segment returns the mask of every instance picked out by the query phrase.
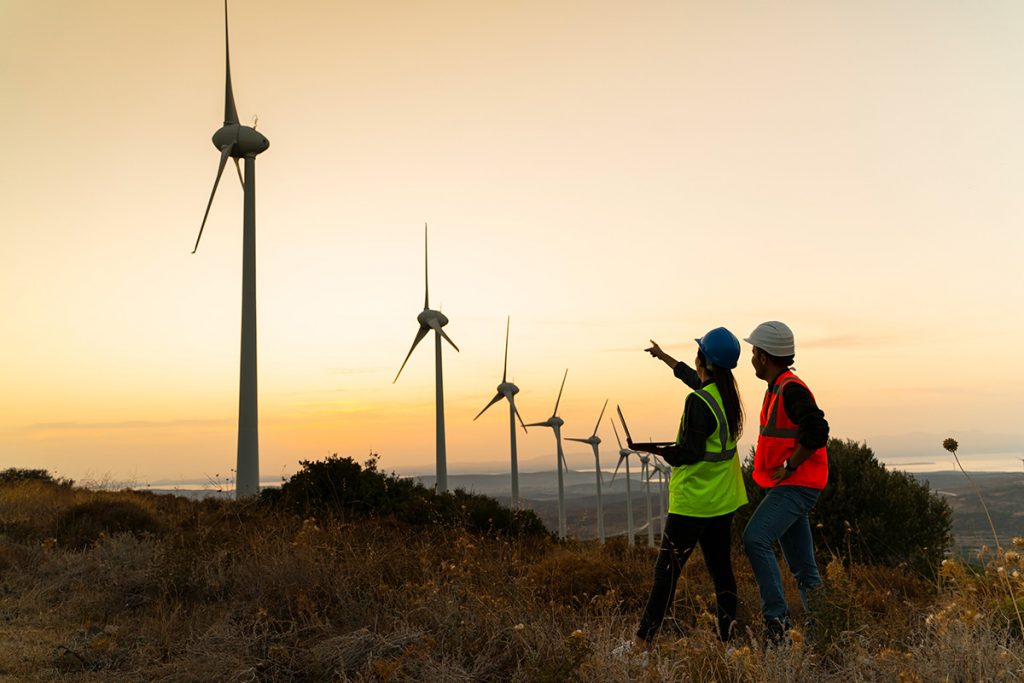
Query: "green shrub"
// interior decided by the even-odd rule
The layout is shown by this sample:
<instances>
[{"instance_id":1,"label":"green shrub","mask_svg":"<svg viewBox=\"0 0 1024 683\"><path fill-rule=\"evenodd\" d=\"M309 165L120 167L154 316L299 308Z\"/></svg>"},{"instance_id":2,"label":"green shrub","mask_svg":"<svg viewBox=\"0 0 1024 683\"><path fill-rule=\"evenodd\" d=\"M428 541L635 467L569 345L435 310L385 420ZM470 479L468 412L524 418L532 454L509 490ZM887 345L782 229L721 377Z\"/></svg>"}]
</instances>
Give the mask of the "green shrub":
<instances>
[{"instance_id":1,"label":"green shrub","mask_svg":"<svg viewBox=\"0 0 1024 683\"><path fill-rule=\"evenodd\" d=\"M459 490L442 494L427 488L412 479L384 473L377 469L378 459L373 455L362 465L347 457L340 457L335 454L321 461L300 461L301 469L278 489L265 489L260 500L269 505L285 509L302 516L328 516L391 517L415 527L440 526L460 527L473 532L542 536L548 533L537 515L531 510L513 510L488 497Z\"/></svg>"},{"instance_id":2,"label":"green shrub","mask_svg":"<svg viewBox=\"0 0 1024 683\"><path fill-rule=\"evenodd\" d=\"M28 481L36 481L51 484L65 488L69 488L73 486L74 482L70 479L53 477L47 470L39 469L8 468L0 472L0 486Z\"/></svg>"},{"instance_id":3,"label":"green shrub","mask_svg":"<svg viewBox=\"0 0 1024 683\"><path fill-rule=\"evenodd\" d=\"M71 506L59 515L56 522L56 539L60 545L76 549L86 548L100 538L101 534L109 535L128 533L137 536L160 533L163 529L162 525L152 513L140 505L124 499L98 499Z\"/></svg>"}]
</instances>

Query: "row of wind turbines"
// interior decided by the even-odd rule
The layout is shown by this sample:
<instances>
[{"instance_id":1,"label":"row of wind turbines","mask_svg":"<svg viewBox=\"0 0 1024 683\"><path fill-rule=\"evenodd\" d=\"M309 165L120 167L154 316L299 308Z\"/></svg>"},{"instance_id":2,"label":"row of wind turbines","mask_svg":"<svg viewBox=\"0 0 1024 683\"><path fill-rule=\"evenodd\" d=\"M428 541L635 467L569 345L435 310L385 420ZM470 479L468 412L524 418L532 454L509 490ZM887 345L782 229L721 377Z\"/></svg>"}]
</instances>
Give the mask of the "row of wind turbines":
<instances>
[{"instance_id":1,"label":"row of wind turbines","mask_svg":"<svg viewBox=\"0 0 1024 683\"><path fill-rule=\"evenodd\" d=\"M494 396L474 418L475 421L492 406L504 399L508 401L511 474L511 503L514 508L520 508L516 420L526 433L529 427L546 427L552 429L555 439L558 500L558 533L560 538L567 538L564 475L569 469L563 451L561 430L566 422L557 414L568 373L566 368L551 416L544 421L526 424L515 405L515 397L521 389L508 379L508 351L510 320L507 318L502 379L498 385ZM396 383L418 344L433 330L435 346L436 489L441 492L448 492L443 384L442 339L458 351L458 347L443 329L450 321L442 312L429 308L429 267L428 228L424 224L424 256L425 288L424 309L416 316L419 326L411 346L392 383ZM666 486L665 473L671 474L671 468L649 454L623 447L613 421L612 424L619 446L619 460L613 474L613 481L622 463L626 463L626 476L627 534L632 544L634 530L629 464L629 455L636 455L642 464L641 483L645 487L648 539L653 546L654 539L650 495L650 480L657 474L660 486L658 498L660 509ZM606 539L604 524L602 492L602 475L599 447L602 441L597 435L608 403L606 399L591 436L584 438L566 437L566 440L588 444L594 449L598 539L603 543Z\"/></svg>"},{"instance_id":2,"label":"row of wind turbines","mask_svg":"<svg viewBox=\"0 0 1024 683\"><path fill-rule=\"evenodd\" d=\"M255 159L269 148L269 140L253 127L240 124L231 84L228 7L224 0L226 69L223 125L214 133L212 140L220 155L216 176L192 254L196 253L228 158L233 160L244 195L243 214L242 297L236 485L236 496L242 498L256 495L259 490L258 416L255 231ZM424 225L425 308L416 316L419 326L410 349L395 378L396 382L416 347L432 330L435 334L436 463L436 486L439 491L448 491L443 396L442 340L446 341L458 352L458 348L443 329L450 321L442 312L429 308L429 264L427 250L427 229ZM513 402L519 388L507 379L509 321L507 320L505 358L502 380L494 397L474 419L478 418L495 403L507 398L509 406L512 484L511 496L514 508L520 506L516 436L516 418L525 432L529 426L552 428L556 440L558 489L558 533L561 538L567 537L563 469L568 470L562 447L561 427L566 423L557 414L568 371L564 375L553 413L547 420L526 425ZM664 475L672 470L648 454L623 447L616 428L616 437L619 442L619 460L612 478L613 483L622 462L626 465L627 536L632 545L634 528L628 456L637 455L642 465L642 483L645 488L648 543L654 544L650 490L650 480L657 472L661 489L658 497L660 509L665 493ZM606 400L593 433L589 437L568 439L591 445L594 451L598 515L598 536L602 543L605 539L602 499L602 474L599 457L600 439L597 435L607 404ZM244 176L240 163L244 161Z\"/></svg>"}]
</instances>

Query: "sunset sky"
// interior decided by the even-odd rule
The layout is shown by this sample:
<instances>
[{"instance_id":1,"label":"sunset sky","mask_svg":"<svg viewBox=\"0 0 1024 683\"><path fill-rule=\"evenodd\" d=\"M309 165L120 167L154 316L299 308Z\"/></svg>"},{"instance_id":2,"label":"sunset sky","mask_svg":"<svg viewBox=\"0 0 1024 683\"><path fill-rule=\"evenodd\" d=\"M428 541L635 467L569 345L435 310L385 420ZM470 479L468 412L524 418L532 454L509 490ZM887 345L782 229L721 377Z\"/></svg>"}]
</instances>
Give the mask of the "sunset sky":
<instances>
[{"instance_id":1,"label":"sunset sky","mask_svg":"<svg viewBox=\"0 0 1024 683\"><path fill-rule=\"evenodd\" d=\"M589 436L605 397L622 405L636 437L674 438L685 391L664 366L642 352L652 337L677 358L693 362L695 337L722 324L743 338L763 319L786 320L797 334L797 370L813 389L836 436L868 442L883 461L912 469L950 469L941 438L956 436L967 468L1020 470L1023 455L1024 191L1024 4L1017 2L878 1L763 3L729 2L360 2L236 0L230 4L232 75L240 117L272 141L256 163L261 474L268 480L292 473L301 459L380 452L384 468L430 473L434 464L433 339L418 347L397 384L391 383L412 341L423 300L423 223L430 222L431 302L452 320L446 330L462 351L444 350L449 468L459 472L508 461L507 411L497 406L473 423L500 380L506 316L511 315L509 374L522 390L516 402L528 423L549 417L564 369L570 368L561 407L565 436ZM0 244L0 467L42 467L71 478L142 482L229 477L235 462L240 308L242 192L232 170L226 171L197 255L192 249L218 165L210 137L223 122L223 9L218 0L0 0ZM742 449L752 444L764 384L753 376L745 343L738 373L748 415ZM539 429L519 437L521 459L554 468L552 433ZM587 445L566 444L572 465L592 463ZM606 420L598 435L615 442Z\"/></svg>"}]
</instances>

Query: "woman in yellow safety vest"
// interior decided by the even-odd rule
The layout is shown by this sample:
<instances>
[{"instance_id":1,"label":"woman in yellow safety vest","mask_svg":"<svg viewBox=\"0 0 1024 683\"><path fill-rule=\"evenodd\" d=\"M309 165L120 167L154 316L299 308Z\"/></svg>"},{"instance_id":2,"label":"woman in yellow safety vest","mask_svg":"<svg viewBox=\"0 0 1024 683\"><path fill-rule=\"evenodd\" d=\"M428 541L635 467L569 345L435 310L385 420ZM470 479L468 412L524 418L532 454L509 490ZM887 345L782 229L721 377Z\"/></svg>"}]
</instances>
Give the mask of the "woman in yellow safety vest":
<instances>
[{"instance_id":1,"label":"woman in yellow safety vest","mask_svg":"<svg viewBox=\"0 0 1024 683\"><path fill-rule=\"evenodd\" d=\"M654 341L646 351L672 368L674 375L694 390L687 396L676 440L673 444L630 443L630 447L659 456L672 466L669 493L669 512L664 525L661 547L655 567L653 584L634 642L645 647L656 635L673 600L677 582L683 566L696 546L700 545L704 560L714 584L719 637L725 642L730 638L737 608L736 582L731 561L731 531L734 512L748 502L735 445L742 431L743 409L732 369L736 367L740 352L739 340L728 330L719 326L696 340L698 348L694 369L670 357Z\"/></svg>"}]
</instances>

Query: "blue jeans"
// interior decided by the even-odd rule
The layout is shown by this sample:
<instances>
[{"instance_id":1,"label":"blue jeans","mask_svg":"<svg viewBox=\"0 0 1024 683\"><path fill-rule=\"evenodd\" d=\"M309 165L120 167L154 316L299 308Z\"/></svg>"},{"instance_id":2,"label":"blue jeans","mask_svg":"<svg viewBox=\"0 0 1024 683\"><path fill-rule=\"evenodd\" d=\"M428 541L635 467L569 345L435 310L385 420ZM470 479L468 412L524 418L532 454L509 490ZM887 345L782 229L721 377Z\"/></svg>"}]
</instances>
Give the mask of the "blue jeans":
<instances>
[{"instance_id":1,"label":"blue jeans","mask_svg":"<svg viewBox=\"0 0 1024 683\"><path fill-rule=\"evenodd\" d=\"M804 608L809 612L808 593L819 586L821 581L815 560L812 535L808 515L820 496L820 490L800 486L782 485L770 489L751 517L743 533L743 543L759 588L762 612L766 620L787 621L788 607L784 596L779 566L773 548L775 541L779 542L790 570L797 582Z\"/></svg>"}]
</instances>

